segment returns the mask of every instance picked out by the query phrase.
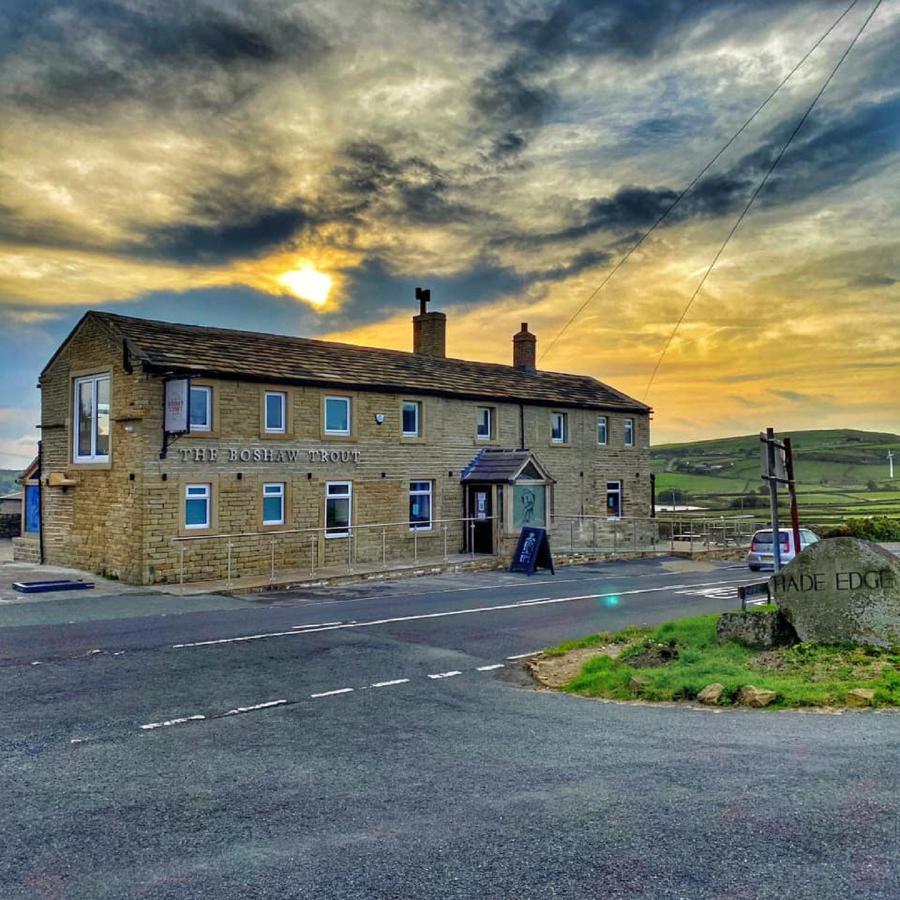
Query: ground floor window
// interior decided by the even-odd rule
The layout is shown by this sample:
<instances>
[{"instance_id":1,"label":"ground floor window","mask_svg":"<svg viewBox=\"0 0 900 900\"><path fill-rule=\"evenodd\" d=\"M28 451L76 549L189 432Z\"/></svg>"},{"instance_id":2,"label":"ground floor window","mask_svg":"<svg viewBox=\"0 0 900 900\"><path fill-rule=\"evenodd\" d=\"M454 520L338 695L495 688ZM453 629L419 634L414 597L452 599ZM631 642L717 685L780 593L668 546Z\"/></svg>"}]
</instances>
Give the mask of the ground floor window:
<instances>
[{"instance_id":1,"label":"ground floor window","mask_svg":"<svg viewBox=\"0 0 900 900\"><path fill-rule=\"evenodd\" d=\"M513 529L518 530L524 527L544 527L546 519L546 486L542 484L527 484L515 483L513 487Z\"/></svg>"},{"instance_id":2,"label":"ground floor window","mask_svg":"<svg viewBox=\"0 0 900 900\"><path fill-rule=\"evenodd\" d=\"M414 481L410 483L409 506L409 522L411 530L430 530L432 527L433 481Z\"/></svg>"},{"instance_id":3,"label":"ground floor window","mask_svg":"<svg viewBox=\"0 0 900 900\"><path fill-rule=\"evenodd\" d=\"M210 508L211 488L210 484L188 484L185 488L185 511L184 520L186 529L206 529L210 527Z\"/></svg>"},{"instance_id":4,"label":"ground floor window","mask_svg":"<svg viewBox=\"0 0 900 900\"><path fill-rule=\"evenodd\" d=\"M285 521L284 511L285 483L264 483L263 488L263 525L282 525Z\"/></svg>"},{"instance_id":5,"label":"ground floor window","mask_svg":"<svg viewBox=\"0 0 900 900\"><path fill-rule=\"evenodd\" d=\"M607 502L606 500L607 516L610 518L619 518L622 514L622 485L621 481L611 481L607 483Z\"/></svg>"},{"instance_id":6,"label":"ground floor window","mask_svg":"<svg viewBox=\"0 0 900 900\"><path fill-rule=\"evenodd\" d=\"M352 486L352 482L326 482L326 506L325 513L326 525L325 538L339 538L348 537L350 533Z\"/></svg>"}]
</instances>

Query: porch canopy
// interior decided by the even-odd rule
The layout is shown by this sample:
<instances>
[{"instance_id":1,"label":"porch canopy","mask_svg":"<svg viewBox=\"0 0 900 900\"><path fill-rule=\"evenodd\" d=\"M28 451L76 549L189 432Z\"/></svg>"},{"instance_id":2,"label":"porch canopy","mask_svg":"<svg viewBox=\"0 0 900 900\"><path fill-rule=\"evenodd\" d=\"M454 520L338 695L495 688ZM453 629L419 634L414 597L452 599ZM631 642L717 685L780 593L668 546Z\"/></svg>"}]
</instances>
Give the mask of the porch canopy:
<instances>
[{"instance_id":1,"label":"porch canopy","mask_svg":"<svg viewBox=\"0 0 900 900\"><path fill-rule=\"evenodd\" d=\"M527 449L518 450L483 448L461 473L461 481L467 485L493 485L501 532L509 534L516 532L525 526L546 526L550 502L549 492L555 482L533 452Z\"/></svg>"}]
</instances>

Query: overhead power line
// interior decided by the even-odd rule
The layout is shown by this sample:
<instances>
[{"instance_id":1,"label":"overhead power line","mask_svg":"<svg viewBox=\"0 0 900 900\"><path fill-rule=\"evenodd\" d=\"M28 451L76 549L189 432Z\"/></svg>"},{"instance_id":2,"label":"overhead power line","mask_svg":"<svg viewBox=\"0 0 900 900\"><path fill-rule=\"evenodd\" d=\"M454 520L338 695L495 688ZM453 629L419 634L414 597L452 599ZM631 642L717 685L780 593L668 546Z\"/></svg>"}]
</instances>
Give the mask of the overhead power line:
<instances>
[{"instance_id":1,"label":"overhead power line","mask_svg":"<svg viewBox=\"0 0 900 900\"><path fill-rule=\"evenodd\" d=\"M818 39L806 53L761 103L741 126L704 166L668 207L664 210L652 224L626 252L602 281L575 312L540 355L540 359L544 359L552 350L568 329L630 257L668 216L709 170L755 119L812 54L856 5L860 0L853 0L840 15Z\"/></svg>"},{"instance_id":2,"label":"overhead power line","mask_svg":"<svg viewBox=\"0 0 900 900\"><path fill-rule=\"evenodd\" d=\"M881 4L882 0L878 0L842 54L772 162L716 253L684 308L663 349L650 376L644 395L645 400L667 352L682 323L712 270L728 244L790 145L841 66L851 51Z\"/></svg>"}]
</instances>

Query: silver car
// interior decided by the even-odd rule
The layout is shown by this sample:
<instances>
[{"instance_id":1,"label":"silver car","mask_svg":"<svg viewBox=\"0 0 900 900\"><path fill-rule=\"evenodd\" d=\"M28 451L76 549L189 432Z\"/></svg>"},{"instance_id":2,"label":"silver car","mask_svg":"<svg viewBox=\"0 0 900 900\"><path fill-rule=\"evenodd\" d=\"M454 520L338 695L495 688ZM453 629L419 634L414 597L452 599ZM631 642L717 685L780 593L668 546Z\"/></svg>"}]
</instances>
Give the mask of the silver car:
<instances>
[{"instance_id":1,"label":"silver car","mask_svg":"<svg viewBox=\"0 0 900 900\"><path fill-rule=\"evenodd\" d=\"M746 557L746 561L751 571L774 568L773 529L761 529L754 534ZM779 529L781 563L785 564L794 558L796 554L792 529ZM819 541L819 537L813 532L808 529L800 528L800 551Z\"/></svg>"}]
</instances>

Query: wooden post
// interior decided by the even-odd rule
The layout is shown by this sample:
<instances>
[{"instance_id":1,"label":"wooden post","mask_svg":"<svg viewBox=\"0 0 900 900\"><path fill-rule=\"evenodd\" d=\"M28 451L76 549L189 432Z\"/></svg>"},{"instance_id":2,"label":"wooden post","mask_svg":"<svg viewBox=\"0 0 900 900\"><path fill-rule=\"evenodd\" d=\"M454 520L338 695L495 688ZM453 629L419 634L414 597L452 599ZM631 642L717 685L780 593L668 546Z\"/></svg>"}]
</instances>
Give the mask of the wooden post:
<instances>
[{"instance_id":1,"label":"wooden post","mask_svg":"<svg viewBox=\"0 0 900 900\"><path fill-rule=\"evenodd\" d=\"M801 547L798 506L797 502L795 480L792 451L791 438L787 436L784 440L785 454L785 466L788 479L788 486L791 504L791 515L795 555L798 555Z\"/></svg>"}]
</instances>

